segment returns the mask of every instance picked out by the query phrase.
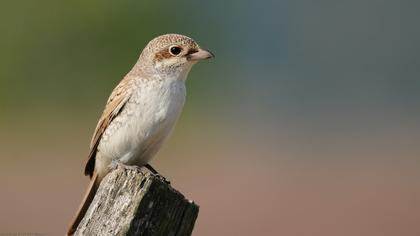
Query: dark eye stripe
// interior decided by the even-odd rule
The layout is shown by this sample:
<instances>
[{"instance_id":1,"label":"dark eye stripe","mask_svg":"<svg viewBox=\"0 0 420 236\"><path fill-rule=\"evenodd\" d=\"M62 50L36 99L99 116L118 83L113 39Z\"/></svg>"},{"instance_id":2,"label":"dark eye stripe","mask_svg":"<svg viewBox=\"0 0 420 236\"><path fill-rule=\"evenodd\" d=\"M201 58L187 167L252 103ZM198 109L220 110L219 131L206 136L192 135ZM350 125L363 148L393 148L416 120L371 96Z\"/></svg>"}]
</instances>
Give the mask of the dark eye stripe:
<instances>
[{"instance_id":1,"label":"dark eye stripe","mask_svg":"<svg viewBox=\"0 0 420 236\"><path fill-rule=\"evenodd\" d=\"M190 48L187 54L187 55L192 54L198 52L198 50L193 48L191 50Z\"/></svg>"}]
</instances>

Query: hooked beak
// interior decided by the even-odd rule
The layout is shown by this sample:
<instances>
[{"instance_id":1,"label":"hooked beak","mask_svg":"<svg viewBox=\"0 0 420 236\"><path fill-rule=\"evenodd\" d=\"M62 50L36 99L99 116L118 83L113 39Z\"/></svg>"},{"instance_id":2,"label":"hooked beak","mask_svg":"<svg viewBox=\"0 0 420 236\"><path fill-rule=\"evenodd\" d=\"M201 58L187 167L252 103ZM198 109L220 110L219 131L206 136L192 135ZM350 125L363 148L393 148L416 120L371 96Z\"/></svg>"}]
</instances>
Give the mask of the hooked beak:
<instances>
[{"instance_id":1,"label":"hooked beak","mask_svg":"<svg viewBox=\"0 0 420 236\"><path fill-rule=\"evenodd\" d=\"M187 60L190 61L200 61L206 59L212 58L215 57L214 54L207 50L203 49L197 49L199 50L187 55Z\"/></svg>"}]
</instances>

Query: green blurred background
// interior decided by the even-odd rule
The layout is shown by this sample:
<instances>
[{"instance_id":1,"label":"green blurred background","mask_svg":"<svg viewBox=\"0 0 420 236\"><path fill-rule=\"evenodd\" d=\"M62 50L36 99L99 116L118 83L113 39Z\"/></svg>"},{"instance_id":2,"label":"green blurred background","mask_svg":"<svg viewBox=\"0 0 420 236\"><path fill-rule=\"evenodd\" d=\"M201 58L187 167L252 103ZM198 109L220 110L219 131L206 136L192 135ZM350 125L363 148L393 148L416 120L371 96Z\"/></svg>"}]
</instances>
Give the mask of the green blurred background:
<instances>
[{"instance_id":1,"label":"green blurred background","mask_svg":"<svg viewBox=\"0 0 420 236\"><path fill-rule=\"evenodd\" d=\"M193 235L420 235L420 37L419 16L420 2L383 0L327 1L292 0L274 1L195 1L191 0L169 1L60 1L47 0L43 1L2 1L0 8L0 196L0 233L15 232L35 232L47 235L63 235L89 181L82 173L90 139L106 100L112 89L131 68L145 44L155 36L167 33L186 34L216 54L216 59L198 64L192 71L187 82L188 92L187 104L173 135L152 163L178 189L202 206Z\"/></svg>"}]
</instances>

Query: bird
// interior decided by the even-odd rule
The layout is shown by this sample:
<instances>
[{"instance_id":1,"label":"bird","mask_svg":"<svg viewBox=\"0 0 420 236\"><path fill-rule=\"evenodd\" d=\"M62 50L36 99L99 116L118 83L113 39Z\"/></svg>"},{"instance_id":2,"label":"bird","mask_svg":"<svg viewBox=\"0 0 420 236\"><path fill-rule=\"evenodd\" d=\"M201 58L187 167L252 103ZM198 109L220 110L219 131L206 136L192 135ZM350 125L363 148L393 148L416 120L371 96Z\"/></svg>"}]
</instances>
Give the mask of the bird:
<instances>
[{"instance_id":1,"label":"bird","mask_svg":"<svg viewBox=\"0 0 420 236\"><path fill-rule=\"evenodd\" d=\"M200 61L214 57L210 51L202 48L190 37L179 34L165 34L152 39L144 48L133 68L129 71L114 89L108 99L104 110L98 122L90 144L90 150L84 171L90 178L90 183L83 200L66 234L73 235L84 216L102 180L112 169L113 163L120 163L128 166L147 167L154 173L158 173L148 163L157 152L170 134L182 111L186 97L186 89L185 82L193 65Z\"/></svg>"}]
</instances>

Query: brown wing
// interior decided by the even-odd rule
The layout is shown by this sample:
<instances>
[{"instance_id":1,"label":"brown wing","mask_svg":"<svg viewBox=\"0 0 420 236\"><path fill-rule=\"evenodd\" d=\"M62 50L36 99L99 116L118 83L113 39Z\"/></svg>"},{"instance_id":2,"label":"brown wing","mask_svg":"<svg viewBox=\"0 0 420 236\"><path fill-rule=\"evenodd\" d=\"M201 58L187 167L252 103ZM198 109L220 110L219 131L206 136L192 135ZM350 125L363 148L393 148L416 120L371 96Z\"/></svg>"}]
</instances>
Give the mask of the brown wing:
<instances>
[{"instance_id":1,"label":"brown wing","mask_svg":"<svg viewBox=\"0 0 420 236\"><path fill-rule=\"evenodd\" d=\"M124 106L128 100L131 94L129 87L130 77L125 77L113 91L110 96L108 100L104 111L97 125L93 136L91 141L89 157L85 167L85 175L92 177L94 171L95 165L95 160L98 146L102 136L104 132L109 125L112 121L122 110Z\"/></svg>"}]
</instances>

